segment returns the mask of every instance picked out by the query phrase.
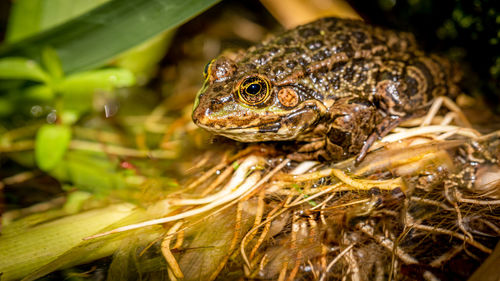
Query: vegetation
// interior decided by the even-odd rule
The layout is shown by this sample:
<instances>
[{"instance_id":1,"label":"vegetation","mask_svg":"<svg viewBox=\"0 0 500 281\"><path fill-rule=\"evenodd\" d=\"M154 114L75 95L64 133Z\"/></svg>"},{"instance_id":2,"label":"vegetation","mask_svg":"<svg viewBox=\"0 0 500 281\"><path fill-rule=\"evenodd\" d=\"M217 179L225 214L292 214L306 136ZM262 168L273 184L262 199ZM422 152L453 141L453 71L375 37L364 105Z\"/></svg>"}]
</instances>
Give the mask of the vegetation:
<instances>
[{"instance_id":1,"label":"vegetation","mask_svg":"<svg viewBox=\"0 0 500 281\"><path fill-rule=\"evenodd\" d=\"M105 275L110 280L235 280L242 277L284 280L336 280L344 278L355 280L406 280L447 277L464 280L493 252L499 236L500 133L489 122L495 118L478 99L462 96L456 102L444 97L435 100L427 115L407 122L374 145L371 152L359 166L351 159L336 163L293 162L274 144L242 144L211 136L195 127L190 116L193 99L200 86L203 66L218 54L263 40L277 24L264 7L253 3L226 2L204 13L217 0L108 0L22 0L13 1L6 36L0 47L0 192L3 202L0 244L0 280L71 279L97 279ZM460 0L450 10L450 17L433 28L443 41L451 35L450 20L455 27L477 26L476 19ZM408 12L433 10L428 1L374 1L376 9L367 4L357 6L401 16ZM283 2L262 1L274 16ZM352 15L352 9L336 9L334 15ZM472 126L467 118L482 115L485 119L474 118ZM398 12L408 4L414 8Z\"/></svg>"}]
</instances>

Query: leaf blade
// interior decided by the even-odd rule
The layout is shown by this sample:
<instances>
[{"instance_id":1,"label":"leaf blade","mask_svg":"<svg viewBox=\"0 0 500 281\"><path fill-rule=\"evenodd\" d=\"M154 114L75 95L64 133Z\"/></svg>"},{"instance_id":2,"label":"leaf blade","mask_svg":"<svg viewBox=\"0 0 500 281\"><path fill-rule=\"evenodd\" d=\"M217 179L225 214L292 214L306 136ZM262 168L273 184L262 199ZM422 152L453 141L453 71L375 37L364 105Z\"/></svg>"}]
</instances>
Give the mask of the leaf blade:
<instances>
[{"instance_id":1,"label":"leaf blade","mask_svg":"<svg viewBox=\"0 0 500 281\"><path fill-rule=\"evenodd\" d=\"M159 0L155 1L145 0L112 0L72 20L19 42L0 48L0 56L7 56L20 55L35 58L39 58L39 50L48 45L56 50L61 60L63 70L68 73L91 69L102 65L120 53L164 31L176 27L221 0Z\"/></svg>"},{"instance_id":2,"label":"leaf blade","mask_svg":"<svg viewBox=\"0 0 500 281\"><path fill-rule=\"evenodd\" d=\"M12 1L12 7L10 12L6 38L7 42L12 42L20 40L35 34L40 31L47 29L84 13L100 5L109 0L22 0Z\"/></svg>"},{"instance_id":3,"label":"leaf blade","mask_svg":"<svg viewBox=\"0 0 500 281\"><path fill-rule=\"evenodd\" d=\"M38 65L35 61L24 58L18 57L9 57L0 59L0 79L15 79L28 80L48 83L50 79L49 75Z\"/></svg>"},{"instance_id":4,"label":"leaf blade","mask_svg":"<svg viewBox=\"0 0 500 281\"><path fill-rule=\"evenodd\" d=\"M96 89L101 89L108 90L114 88L133 86L135 82L135 78L132 72L126 69L120 68L107 68L105 69L100 69L92 71L82 72L70 76L63 81L59 87L59 90L65 93L69 93L76 91L83 91L92 92Z\"/></svg>"},{"instance_id":5,"label":"leaf blade","mask_svg":"<svg viewBox=\"0 0 500 281\"><path fill-rule=\"evenodd\" d=\"M71 131L70 126L46 124L39 129L36 136L35 149L35 159L39 168L45 171L49 171L61 162L68 148L71 138Z\"/></svg>"}]
</instances>

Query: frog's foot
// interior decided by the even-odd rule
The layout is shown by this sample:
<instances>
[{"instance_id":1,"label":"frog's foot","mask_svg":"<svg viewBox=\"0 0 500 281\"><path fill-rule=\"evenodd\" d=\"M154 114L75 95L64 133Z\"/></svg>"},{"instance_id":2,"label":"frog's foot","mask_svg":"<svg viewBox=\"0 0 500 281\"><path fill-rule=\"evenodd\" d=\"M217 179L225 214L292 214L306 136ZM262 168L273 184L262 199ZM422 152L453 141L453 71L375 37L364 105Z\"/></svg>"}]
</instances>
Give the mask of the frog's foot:
<instances>
[{"instance_id":1,"label":"frog's foot","mask_svg":"<svg viewBox=\"0 0 500 281\"><path fill-rule=\"evenodd\" d=\"M297 161L318 160L319 156L326 153L323 148L324 148L325 141L323 140L313 141L315 142L306 143L299 147L300 148L289 155L287 157L295 161Z\"/></svg>"},{"instance_id":2,"label":"frog's foot","mask_svg":"<svg viewBox=\"0 0 500 281\"><path fill-rule=\"evenodd\" d=\"M343 149L339 146L333 143L327 138L319 140L301 145L298 150L287 157L295 161L318 160L325 160L327 161L340 159L344 153Z\"/></svg>"},{"instance_id":3,"label":"frog's foot","mask_svg":"<svg viewBox=\"0 0 500 281\"><path fill-rule=\"evenodd\" d=\"M377 125L375 129L366 140L363 145L356 159L356 164L360 163L365 157L369 149L376 140L381 138L387 135L391 131L395 128L403 121L408 119L400 116L393 115L386 117Z\"/></svg>"}]
</instances>

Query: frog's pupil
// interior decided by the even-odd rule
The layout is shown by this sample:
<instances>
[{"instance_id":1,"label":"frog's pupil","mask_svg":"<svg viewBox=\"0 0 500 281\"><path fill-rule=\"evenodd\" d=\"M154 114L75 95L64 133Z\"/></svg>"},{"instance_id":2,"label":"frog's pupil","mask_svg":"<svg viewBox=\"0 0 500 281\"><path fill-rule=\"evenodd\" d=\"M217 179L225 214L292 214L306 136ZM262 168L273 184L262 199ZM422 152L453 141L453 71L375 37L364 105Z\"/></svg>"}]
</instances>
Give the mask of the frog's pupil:
<instances>
[{"instance_id":1,"label":"frog's pupil","mask_svg":"<svg viewBox=\"0 0 500 281\"><path fill-rule=\"evenodd\" d=\"M259 93L261 89L261 88L260 84L254 83L250 85L249 85L247 89L247 93L251 95L255 95Z\"/></svg>"}]
</instances>

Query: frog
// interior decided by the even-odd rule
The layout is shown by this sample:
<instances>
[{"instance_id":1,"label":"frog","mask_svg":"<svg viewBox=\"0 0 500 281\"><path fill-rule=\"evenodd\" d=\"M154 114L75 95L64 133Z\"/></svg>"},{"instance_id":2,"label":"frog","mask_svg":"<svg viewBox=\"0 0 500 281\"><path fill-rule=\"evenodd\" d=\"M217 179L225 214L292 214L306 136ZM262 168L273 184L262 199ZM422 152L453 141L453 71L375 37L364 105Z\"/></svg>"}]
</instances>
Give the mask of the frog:
<instances>
[{"instance_id":1,"label":"frog","mask_svg":"<svg viewBox=\"0 0 500 281\"><path fill-rule=\"evenodd\" d=\"M242 142L263 142L292 143L294 148L288 157L295 160L315 160L336 161L355 156L358 163L364 158L373 143L386 135L405 120L424 115L435 98L443 95L456 96L460 91L458 85L461 75L454 64L440 56L422 51L411 33L393 30L371 25L359 20L327 17L296 27L255 45L234 56L221 55L208 63L203 71L205 80L195 99L192 115L195 124L213 133Z\"/></svg>"}]
</instances>

